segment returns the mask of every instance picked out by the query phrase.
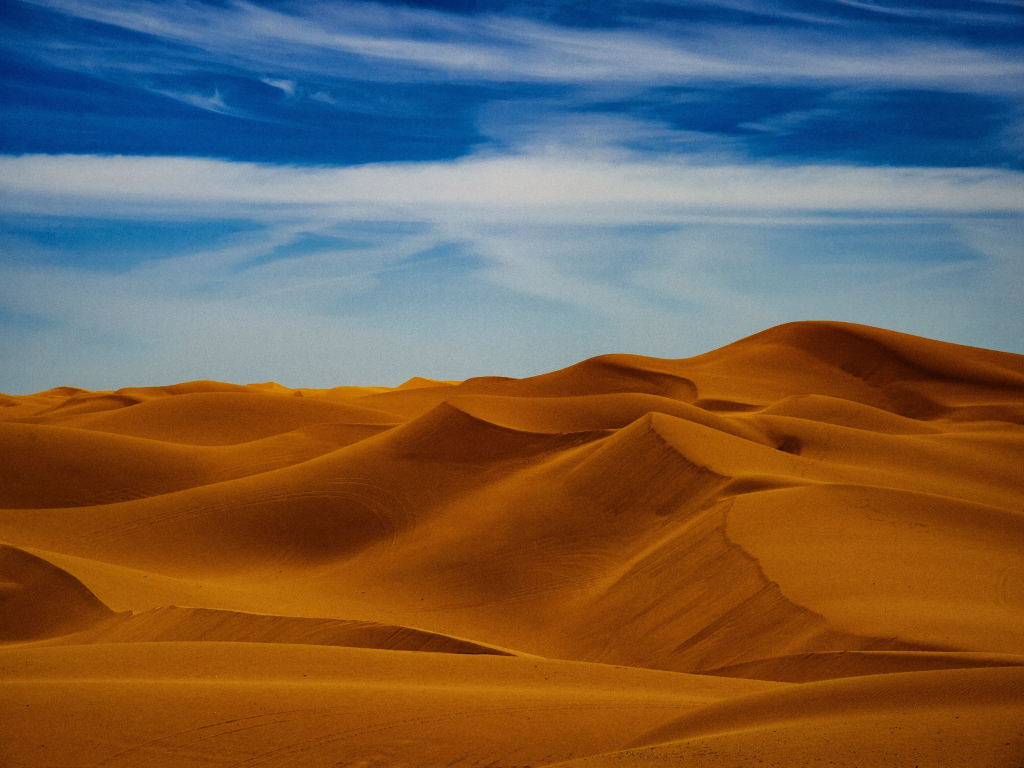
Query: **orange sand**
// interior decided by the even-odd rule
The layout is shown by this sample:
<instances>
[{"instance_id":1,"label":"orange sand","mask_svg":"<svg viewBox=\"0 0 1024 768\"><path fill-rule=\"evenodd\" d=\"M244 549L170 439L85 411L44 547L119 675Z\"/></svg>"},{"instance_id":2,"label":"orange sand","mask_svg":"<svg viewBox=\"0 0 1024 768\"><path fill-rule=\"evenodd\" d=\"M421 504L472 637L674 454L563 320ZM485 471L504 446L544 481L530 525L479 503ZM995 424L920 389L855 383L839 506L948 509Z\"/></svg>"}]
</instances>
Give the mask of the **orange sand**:
<instances>
[{"instance_id":1,"label":"orange sand","mask_svg":"<svg viewBox=\"0 0 1024 768\"><path fill-rule=\"evenodd\" d=\"M678 361L612 354L529 379L481 378L459 383L416 378L396 388L289 389L273 383L242 386L207 381L99 393L64 387L29 396L0 396L0 766L521 766L1024 766L1024 358L841 323L797 323L774 328L708 354Z\"/></svg>"}]
</instances>

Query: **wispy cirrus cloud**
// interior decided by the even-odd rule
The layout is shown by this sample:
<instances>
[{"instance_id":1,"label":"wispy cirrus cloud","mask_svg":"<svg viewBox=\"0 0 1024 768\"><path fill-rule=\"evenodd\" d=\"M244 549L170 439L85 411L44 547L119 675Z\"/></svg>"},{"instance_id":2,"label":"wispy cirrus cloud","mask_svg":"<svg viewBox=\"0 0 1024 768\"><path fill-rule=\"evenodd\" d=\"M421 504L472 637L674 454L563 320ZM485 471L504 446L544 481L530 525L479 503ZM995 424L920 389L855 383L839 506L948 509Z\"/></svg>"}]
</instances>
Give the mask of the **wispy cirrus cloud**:
<instances>
[{"instance_id":1,"label":"wispy cirrus cloud","mask_svg":"<svg viewBox=\"0 0 1024 768\"><path fill-rule=\"evenodd\" d=\"M588 26L557 15L558 4L543 4L557 19L542 18L542 6L518 5L519 15L496 11L462 14L372 2L281 4L80 0L25 0L17 5L48 16L48 23L13 24L2 45L37 69L12 70L13 79L26 79L9 111L26 129L11 133L11 150L212 156L286 162L351 164L381 159L429 160L469 155L483 144L499 150L528 144L537 126L513 117L540 104L569 131L595 116L663 128L664 135L637 142L623 135L621 146L658 153L694 153L693 137L717 135L717 148L758 157L827 158L877 165L976 165L1022 167L1024 154L1007 136L1024 108L1024 48L1013 30L1024 31L1024 13L1015 21L1015 5L974 4L983 21L956 25L889 14L844 5L788 1L748 4L740 0L654 4L637 13L620 10ZM186 142L181 131L160 127L193 119L178 104L252 124L209 121ZM63 128L47 143L47 115L58 125L86 123L91 133ZM68 71L82 76L66 83L51 72ZM152 97L161 93L176 105L161 104ZM58 102L83 102L73 110ZM496 122L502 104L512 105ZM114 119L119 130L103 130Z\"/></svg>"},{"instance_id":2,"label":"wispy cirrus cloud","mask_svg":"<svg viewBox=\"0 0 1024 768\"><path fill-rule=\"evenodd\" d=\"M240 1L221 6L181 2L125 2L121 0L31 0L51 9L192 48L204 57L243 68L269 67L308 76L423 79L450 78L504 82L678 84L707 82L814 83L852 83L894 87L931 87L1019 93L1024 64L1006 47L976 46L938 36L923 37L863 21L839 23L820 15L818 24L742 24L708 21L594 29L565 27L528 18L494 15L455 16L436 11L353 2L303 4L279 10ZM116 66L117 52L111 51L107 66ZM786 14L768 12L769 21ZM999 16L984 16L997 24Z\"/></svg>"},{"instance_id":3,"label":"wispy cirrus cloud","mask_svg":"<svg viewBox=\"0 0 1024 768\"><path fill-rule=\"evenodd\" d=\"M1019 13L1021 6L1016 0L988 0L977 4L970 10L952 8L928 7L863 2L859 0L830 0L826 5L839 5L874 15L904 19L925 20L955 25L1011 26L1020 23Z\"/></svg>"},{"instance_id":4,"label":"wispy cirrus cloud","mask_svg":"<svg viewBox=\"0 0 1024 768\"><path fill-rule=\"evenodd\" d=\"M219 114L235 114L235 112L225 104L223 96L216 88L211 96L200 93L177 92L153 88L153 92L182 102L201 109Z\"/></svg>"},{"instance_id":5,"label":"wispy cirrus cloud","mask_svg":"<svg viewBox=\"0 0 1024 768\"><path fill-rule=\"evenodd\" d=\"M272 87L281 90L286 96L294 96L296 92L296 82L292 80L288 80L268 78L261 78L263 83Z\"/></svg>"}]
</instances>

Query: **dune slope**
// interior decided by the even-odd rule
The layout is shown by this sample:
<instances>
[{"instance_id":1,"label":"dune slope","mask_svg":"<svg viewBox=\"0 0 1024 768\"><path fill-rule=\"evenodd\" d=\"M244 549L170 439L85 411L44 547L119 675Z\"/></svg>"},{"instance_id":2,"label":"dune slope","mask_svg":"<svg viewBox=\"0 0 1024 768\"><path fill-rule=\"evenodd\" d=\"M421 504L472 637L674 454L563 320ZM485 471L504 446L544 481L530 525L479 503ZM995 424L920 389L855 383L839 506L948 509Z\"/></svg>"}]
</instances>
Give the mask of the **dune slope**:
<instances>
[{"instance_id":1,"label":"dune slope","mask_svg":"<svg viewBox=\"0 0 1024 768\"><path fill-rule=\"evenodd\" d=\"M1023 765L1024 630L1024 358L849 324L819 322L782 325L695 358L671 360L611 354L528 379L486 377L454 382L415 378L396 388L289 389L275 383L239 385L205 381L95 393L69 387L0 401L0 711L18 737L0 745L0 761L13 766L370 765L738 765Z\"/></svg>"},{"instance_id":2,"label":"dune slope","mask_svg":"<svg viewBox=\"0 0 1024 768\"><path fill-rule=\"evenodd\" d=\"M619 752L561 763L564 768L649 767L689 764L720 766L758 764L777 768L797 764L813 766L837 765L876 766L909 765L932 768L962 766L1018 766L1024 753L1024 727L1019 716L1024 703L1024 671L1020 667L902 673L814 683L739 697L705 707L652 730Z\"/></svg>"}]
</instances>

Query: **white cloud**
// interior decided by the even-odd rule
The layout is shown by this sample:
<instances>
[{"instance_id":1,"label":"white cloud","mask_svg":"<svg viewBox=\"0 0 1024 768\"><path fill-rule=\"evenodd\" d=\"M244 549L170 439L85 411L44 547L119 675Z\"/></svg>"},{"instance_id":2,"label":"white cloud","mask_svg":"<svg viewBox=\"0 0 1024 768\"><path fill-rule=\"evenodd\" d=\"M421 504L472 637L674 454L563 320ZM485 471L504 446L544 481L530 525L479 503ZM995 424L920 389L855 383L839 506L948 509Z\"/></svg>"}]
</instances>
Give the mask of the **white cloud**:
<instances>
[{"instance_id":1,"label":"white cloud","mask_svg":"<svg viewBox=\"0 0 1024 768\"><path fill-rule=\"evenodd\" d=\"M309 96L310 99L334 106L338 104L339 102L329 94L323 91L318 91Z\"/></svg>"},{"instance_id":2,"label":"white cloud","mask_svg":"<svg viewBox=\"0 0 1024 768\"><path fill-rule=\"evenodd\" d=\"M478 157L446 162L380 163L351 167L298 167L191 158L69 155L0 156L0 193L5 209L66 214L103 211L144 212L149 209L166 214L223 216L229 210L272 216L284 210L323 211L324 215L378 218L395 216L422 220L547 221L673 221L699 212L920 212L958 214L1024 211L1024 173L998 169L834 166L824 165L785 166L766 164L698 165L675 161L577 159L567 155Z\"/></svg>"},{"instance_id":3,"label":"white cloud","mask_svg":"<svg viewBox=\"0 0 1024 768\"><path fill-rule=\"evenodd\" d=\"M723 163L739 154L740 142L721 135L676 129L664 121L638 119L625 115L566 110L566 105L542 101L533 102L521 100L492 102L483 108L477 118L477 129L485 136L517 155L563 156L583 160L634 160L637 152L684 155L693 160L699 153L702 166L716 161Z\"/></svg>"},{"instance_id":4,"label":"white cloud","mask_svg":"<svg viewBox=\"0 0 1024 768\"><path fill-rule=\"evenodd\" d=\"M835 114L835 110L820 108L811 110L799 110L776 115L757 122L740 123L737 127L777 135L788 135L794 133L809 122L823 118L827 118Z\"/></svg>"},{"instance_id":5,"label":"white cloud","mask_svg":"<svg viewBox=\"0 0 1024 768\"><path fill-rule=\"evenodd\" d=\"M756 28L713 22L653 26L649 29L573 29L521 18L490 15L458 16L440 12L356 2L309 3L292 14L243 2L220 6L173 2L127 2L123 0L33 0L63 12L192 46L223 62L256 68L344 77L356 73L366 79L450 78L531 82L676 84L707 81L854 83L899 87L926 87L1020 93L1024 65L1015 51L898 34L887 28L819 18L796 29L770 23ZM762 14L787 16L776 9L760 8Z\"/></svg>"},{"instance_id":6,"label":"white cloud","mask_svg":"<svg viewBox=\"0 0 1024 768\"><path fill-rule=\"evenodd\" d=\"M215 89L213 95L209 96L199 93L180 92L164 90L152 89L153 92L210 112L233 115L237 112L228 107L219 91Z\"/></svg>"},{"instance_id":7,"label":"white cloud","mask_svg":"<svg viewBox=\"0 0 1024 768\"><path fill-rule=\"evenodd\" d=\"M894 5L884 5L877 3L860 2L856 0L829 0L833 3L884 16L891 16L909 19L921 19L952 24L993 26L1014 25L1021 23L1019 17L1011 13L996 13L974 10L947 9L932 7L902 7ZM1014 0L988 0L988 2L1019 8L1019 3ZM977 4L980 8L984 8L984 4Z\"/></svg>"},{"instance_id":8,"label":"white cloud","mask_svg":"<svg viewBox=\"0 0 1024 768\"><path fill-rule=\"evenodd\" d=\"M266 78L262 78L262 82L267 85L281 90L283 92L290 97L295 95L297 83L293 80Z\"/></svg>"}]
</instances>

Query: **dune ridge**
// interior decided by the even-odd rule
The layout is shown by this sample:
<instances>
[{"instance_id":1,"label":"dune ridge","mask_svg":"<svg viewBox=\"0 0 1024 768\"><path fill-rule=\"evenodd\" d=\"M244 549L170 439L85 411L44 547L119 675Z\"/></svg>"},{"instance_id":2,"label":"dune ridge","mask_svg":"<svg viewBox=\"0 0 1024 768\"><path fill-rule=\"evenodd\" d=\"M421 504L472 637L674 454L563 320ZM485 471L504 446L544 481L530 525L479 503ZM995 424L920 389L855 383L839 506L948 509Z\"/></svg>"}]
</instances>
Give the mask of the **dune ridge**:
<instances>
[{"instance_id":1,"label":"dune ridge","mask_svg":"<svg viewBox=\"0 0 1024 768\"><path fill-rule=\"evenodd\" d=\"M204 381L93 393L70 386L0 400L0 709L23 736L0 749L7 765L195 766L212 764L522 765L791 765L1024 765L1024 684L1024 356L971 348L845 323L809 322L779 326L697 357L671 360L613 353L526 380L487 376L460 382L413 378L397 387L288 388L273 382L243 385ZM81 725L69 732L54 728L57 710ZM141 708L119 690L134 685Z\"/></svg>"},{"instance_id":2,"label":"dune ridge","mask_svg":"<svg viewBox=\"0 0 1024 768\"><path fill-rule=\"evenodd\" d=\"M180 642L231 642L318 645L405 651L500 655L506 657L515 653L469 641L407 627L400 627L367 622L266 615L207 609L169 606L135 614L116 614L72 635L58 636L51 644L82 644Z\"/></svg>"}]
</instances>

